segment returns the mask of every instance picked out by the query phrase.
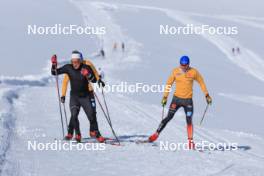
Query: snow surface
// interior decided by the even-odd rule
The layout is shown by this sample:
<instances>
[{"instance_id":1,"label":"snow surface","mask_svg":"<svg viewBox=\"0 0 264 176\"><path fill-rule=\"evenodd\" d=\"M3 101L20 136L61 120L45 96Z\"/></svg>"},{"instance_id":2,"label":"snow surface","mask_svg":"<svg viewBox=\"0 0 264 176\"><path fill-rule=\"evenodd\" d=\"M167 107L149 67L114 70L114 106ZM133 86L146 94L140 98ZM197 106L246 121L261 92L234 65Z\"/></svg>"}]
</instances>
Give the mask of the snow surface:
<instances>
[{"instance_id":1,"label":"snow surface","mask_svg":"<svg viewBox=\"0 0 264 176\"><path fill-rule=\"evenodd\" d=\"M260 39L263 35L264 15L262 10L263 2L255 0L250 3L237 1L231 2L225 0L217 3L207 0L200 1L188 0L184 2L164 1L91 1L73 0L65 2L61 0L56 2L51 1L39 2L26 1L22 4L18 1L3 1L1 5L11 6L21 14L19 24L10 23L17 21L15 14L3 9L2 13L10 17L4 19L0 28L4 41L8 41L6 47L0 49L4 56L10 56L10 52L24 42L12 58L18 60L17 65L10 59L4 62L8 65L1 64L0 88L0 133L1 137L0 160L0 171L1 175L125 175L192 175L263 175L264 171L263 133L263 101L264 62ZM139 82L164 84L172 68L176 67L180 56L184 54L190 55L193 66L198 68L204 76L210 93L213 98L213 105L206 116L203 126L198 125L206 104L199 87L195 84L194 91L195 113L194 118L194 135L195 143L204 140L214 143L224 142L238 143L238 151L229 151L225 149L213 151L206 150L202 152L194 151L161 151L158 143L137 145L135 141L148 137L157 127L161 119L161 108L159 104L162 94L158 93L139 94L107 93L106 96L114 128L123 146L106 145L106 151L31 151L27 149L28 141L51 142L61 138L61 127L54 78L50 76L49 67L46 63L51 54L57 53L62 64L66 62L71 50L77 48L84 51L85 56L89 56L97 67L102 67L106 75L107 84L114 84L123 81L131 83ZM50 24L58 22L63 24L74 23L80 23L96 26L106 26L108 32L104 37L100 36L88 38L75 37L53 37L44 38L24 36L21 32L27 23L42 23L43 15L47 17L43 23ZM205 24L238 26L241 33L237 36L211 36L207 34L200 36L162 36L158 35L160 24L183 25L191 23L195 25ZM183 110L180 110L161 135L158 140L172 142L186 142L186 127ZM97 103L99 127L103 135L112 137L111 131ZM88 137L89 123L82 111L79 118L83 137ZM125 41L127 49L125 53L111 51L113 43ZM106 60L95 56L103 41L106 53ZM231 47L240 46L241 55L234 56L231 52ZM12 26L16 33L9 41L8 36L12 36ZM186 9L187 3L194 3L192 7ZM29 13L22 13L25 9ZM65 103L68 104L68 95ZM31 8L35 10L30 12ZM67 106L68 117L69 111Z\"/></svg>"}]
</instances>

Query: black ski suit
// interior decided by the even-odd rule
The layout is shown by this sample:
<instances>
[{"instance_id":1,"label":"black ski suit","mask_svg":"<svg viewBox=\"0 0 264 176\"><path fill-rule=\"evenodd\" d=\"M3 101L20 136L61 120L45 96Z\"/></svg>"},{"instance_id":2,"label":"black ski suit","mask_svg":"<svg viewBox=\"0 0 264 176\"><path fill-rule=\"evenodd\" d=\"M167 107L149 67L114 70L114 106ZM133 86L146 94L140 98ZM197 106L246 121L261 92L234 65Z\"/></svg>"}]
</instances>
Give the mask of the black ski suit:
<instances>
[{"instance_id":1,"label":"black ski suit","mask_svg":"<svg viewBox=\"0 0 264 176\"><path fill-rule=\"evenodd\" d=\"M98 125L96 116L96 112L93 92L89 92L88 87L88 80L94 83L96 80L95 76L90 66L83 64L78 68L80 69L74 69L72 65L73 64L67 64L58 69L54 66L53 65L51 71L52 75L56 75L56 71L58 75L63 74L68 74L70 81L71 88L70 95L70 105L71 117L68 129L68 134L73 134L73 133L75 129L75 134L81 134L80 130L78 117L80 110L81 106L82 107L87 116L89 121L90 121L90 131L99 131L98 129ZM86 79L81 73L81 69L83 68L88 69L89 73L89 74Z\"/></svg>"},{"instance_id":2,"label":"black ski suit","mask_svg":"<svg viewBox=\"0 0 264 176\"><path fill-rule=\"evenodd\" d=\"M173 118L175 113L176 113L179 108L183 107L186 115L186 119L187 125L192 125L193 107L193 102L192 98L185 99L179 98L175 96L174 96L171 103L167 117L163 119L160 125L157 130L158 133L162 133L161 132L165 127L169 121Z\"/></svg>"}]
</instances>

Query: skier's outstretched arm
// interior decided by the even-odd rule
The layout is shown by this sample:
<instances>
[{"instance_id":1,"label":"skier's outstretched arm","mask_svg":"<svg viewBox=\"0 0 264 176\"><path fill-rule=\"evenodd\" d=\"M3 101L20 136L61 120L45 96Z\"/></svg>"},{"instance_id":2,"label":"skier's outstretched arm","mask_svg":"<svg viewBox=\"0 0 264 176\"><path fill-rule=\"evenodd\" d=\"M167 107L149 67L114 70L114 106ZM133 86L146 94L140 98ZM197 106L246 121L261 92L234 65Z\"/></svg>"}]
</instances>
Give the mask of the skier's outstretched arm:
<instances>
[{"instance_id":1,"label":"skier's outstretched arm","mask_svg":"<svg viewBox=\"0 0 264 176\"><path fill-rule=\"evenodd\" d=\"M175 76L173 75L175 75L174 70L173 70L167 81L165 89L161 103L161 104L163 107L167 104L167 100L169 93L171 89L171 87L175 80Z\"/></svg>"},{"instance_id":2,"label":"skier's outstretched arm","mask_svg":"<svg viewBox=\"0 0 264 176\"><path fill-rule=\"evenodd\" d=\"M205 95L205 96L209 94L205 83L203 78L199 72L197 70L196 74L195 79L199 84L201 88L201 89Z\"/></svg>"},{"instance_id":3,"label":"skier's outstretched arm","mask_svg":"<svg viewBox=\"0 0 264 176\"><path fill-rule=\"evenodd\" d=\"M93 64L93 63L88 60L86 60L85 63L87 65L90 67L94 75L95 79L93 82L94 84L97 80L97 82L100 88L101 86L104 87L105 87L105 85L104 81L102 81L101 77L100 77L98 72Z\"/></svg>"},{"instance_id":4,"label":"skier's outstretched arm","mask_svg":"<svg viewBox=\"0 0 264 176\"><path fill-rule=\"evenodd\" d=\"M202 90L205 95L207 104L211 104L210 105L212 104L212 99L209 94L205 83L203 78L199 72L197 70L195 80L198 82Z\"/></svg>"},{"instance_id":5,"label":"skier's outstretched arm","mask_svg":"<svg viewBox=\"0 0 264 176\"><path fill-rule=\"evenodd\" d=\"M172 85L173 84L175 80L175 75L174 77L175 73L174 75L174 70L173 70L170 75L167 81L165 89L163 96L163 98L166 98L166 100L168 96L171 89Z\"/></svg>"},{"instance_id":6,"label":"skier's outstretched arm","mask_svg":"<svg viewBox=\"0 0 264 176\"><path fill-rule=\"evenodd\" d=\"M63 74L68 72L67 65L62 66L61 68L57 68L58 63L57 60L57 56L55 55L54 54L51 58L52 67L51 68L51 74L54 75L58 75Z\"/></svg>"},{"instance_id":7,"label":"skier's outstretched arm","mask_svg":"<svg viewBox=\"0 0 264 176\"><path fill-rule=\"evenodd\" d=\"M68 86L69 78L68 74L65 74L62 82L62 97L65 96L66 96Z\"/></svg>"},{"instance_id":8,"label":"skier's outstretched arm","mask_svg":"<svg viewBox=\"0 0 264 176\"><path fill-rule=\"evenodd\" d=\"M97 81L100 79L98 72L93 64L93 63L88 60L86 60L85 63L86 65L90 66L94 74Z\"/></svg>"},{"instance_id":9,"label":"skier's outstretched arm","mask_svg":"<svg viewBox=\"0 0 264 176\"><path fill-rule=\"evenodd\" d=\"M56 65L52 65L51 72L52 75L56 75L57 74L58 75L67 73L67 70L65 66L61 67L62 68L57 68L57 66Z\"/></svg>"},{"instance_id":10,"label":"skier's outstretched arm","mask_svg":"<svg viewBox=\"0 0 264 176\"><path fill-rule=\"evenodd\" d=\"M86 65L83 65L82 69L81 70L81 74L85 77L87 78L88 82L91 81L89 82L95 83L96 81L96 79L92 70L90 66Z\"/></svg>"}]
</instances>

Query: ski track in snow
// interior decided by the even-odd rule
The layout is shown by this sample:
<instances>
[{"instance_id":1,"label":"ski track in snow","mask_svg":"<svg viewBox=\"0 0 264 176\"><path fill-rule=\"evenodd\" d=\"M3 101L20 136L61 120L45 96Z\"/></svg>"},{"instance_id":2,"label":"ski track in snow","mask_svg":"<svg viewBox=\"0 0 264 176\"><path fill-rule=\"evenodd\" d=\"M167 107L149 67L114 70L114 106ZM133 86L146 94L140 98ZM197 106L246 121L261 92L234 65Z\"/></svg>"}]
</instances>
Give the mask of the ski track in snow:
<instances>
[{"instance_id":1,"label":"ski track in snow","mask_svg":"<svg viewBox=\"0 0 264 176\"><path fill-rule=\"evenodd\" d=\"M83 20L86 25L95 26L105 26L107 33L103 36L97 35L99 41L99 48L103 47L106 52L106 57L112 59L107 59L103 60L103 66L104 70L111 73L113 70L117 69L116 66L121 64L124 66L121 68L119 67L118 69L126 69L131 67L140 61L139 53L140 54L139 49L142 45L142 44L125 35L122 30L120 26L113 22L112 18L108 11L116 7L112 6L105 10L100 4L92 2L82 1L75 1L71 0L70 2L74 5L80 10L83 17ZM130 48L123 54L119 54L113 51L112 46L114 42L121 42L126 41L127 48ZM100 65L102 62L98 61L96 63ZM94 18L93 14L96 14L96 18Z\"/></svg>"},{"instance_id":2,"label":"ski track in snow","mask_svg":"<svg viewBox=\"0 0 264 176\"><path fill-rule=\"evenodd\" d=\"M197 13L188 13L190 17L191 16L195 16L208 18L217 19L228 21L234 22L256 28L263 30L264 30L263 18L252 17L248 17L248 18L242 16L226 15L211 15L213 14L208 15ZM258 22L261 21L263 22Z\"/></svg>"},{"instance_id":3,"label":"ski track in snow","mask_svg":"<svg viewBox=\"0 0 264 176\"><path fill-rule=\"evenodd\" d=\"M219 95L230 99L245 103L252 104L258 106L264 107L264 97L254 96L249 95L231 94L223 93L219 93Z\"/></svg>"},{"instance_id":4,"label":"ski track in snow","mask_svg":"<svg viewBox=\"0 0 264 176\"><path fill-rule=\"evenodd\" d=\"M165 162L164 166L169 167L169 164L166 157L166 152L159 151L158 144L135 145L135 141L142 139L148 136L157 126L161 118L156 114L160 114L160 107L155 106L133 101L129 98L121 95L117 95L112 93L107 93L107 100L111 100L109 107L114 127L123 145L122 149L114 147L108 146L107 150L109 154L104 153L104 158L94 158L93 163L96 165L90 164L89 167L95 167L98 162L101 162L112 158L111 153L116 152L122 159L124 152L119 153L119 150L126 152L129 152L124 156L128 157L127 162L123 161L129 166L135 162L131 157L136 156L140 149L147 156L141 161L146 162L146 158L156 158L160 156L160 162ZM216 151L193 152L191 151L187 153L181 152L169 152L171 156L175 154L175 159L171 161L178 163L183 159L188 160L193 158L193 164L202 166L206 166L203 164L210 164L214 168L211 172L206 169L206 173L214 173L213 171L216 167L215 173L221 173L225 170L226 175L227 174L238 171L237 170L241 169L245 171L244 167L249 169L248 173L255 167L261 167L256 162L263 165L263 156L261 156L261 150L256 153L256 147L261 147L260 144L264 144L262 139L256 136L248 134L243 134L230 131L220 131L214 132L203 128L195 127L195 141L206 140L213 143L238 141L240 145L239 151ZM173 141L184 142L186 139L186 130L184 124L185 120L182 114L178 113L174 118L182 118L182 120L178 123L171 122L161 136L159 140L173 142ZM104 165L106 168L110 167L110 170L106 169L97 171L98 174L111 175L111 168L115 167L117 161L112 161L112 165L108 164ZM108 136L112 134L108 131L108 126L103 118L99 123L104 135ZM49 128L54 129L51 135L59 134L55 127L59 125L57 122L42 130L47 132ZM75 152L66 152L56 157L64 158L61 160L66 160ZM47 95L35 90L33 95L25 98L29 99L35 95L41 93L43 101ZM86 157L85 151L75 154L81 157L77 159L80 161ZM47 120L49 122L54 122L55 117L53 112ZM135 175L128 172L130 168L124 168L127 175ZM52 104L50 97L46 97L47 104ZM97 117L102 118L102 113L99 108ZM256 143L252 143L253 149L245 145L250 143L252 141ZM142 167L147 170L153 168L151 165ZM201 165L197 163L208 160ZM230 165L233 165L231 169L226 170ZM88 154L91 155L95 155L95 151ZM251 162L257 166L251 167ZM239 161L246 164L240 165ZM173 170L170 175L175 175ZM250 153L250 150L254 150L254 153ZM32 173L37 172L35 168ZM140 175L149 175L147 174L137 174ZM28 137L29 133L24 135ZM141 160L136 162L140 164ZM72 166L74 170L77 167ZM85 124L81 123L81 127ZM257 169L257 173L261 172ZM37 108L40 105L36 104ZM123 124L130 124L128 125L121 125ZM40 157L37 153L36 156ZM248 163L245 161L251 161ZM51 163L52 166L55 163ZM106 128L108 132L106 133Z\"/></svg>"},{"instance_id":5,"label":"ski track in snow","mask_svg":"<svg viewBox=\"0 0 264 176\"><path fill-rule=\"evenodd\" d=\"M109 34L103 39L106 46L107 52L111 50L113 41L119 40L128 39L130 44L133 48L126 56L122 56L114 54L108 56L110 61L106 60L102 62L108 65L108 71L113 71L115 65L122 62L134 63L140 61L138 48L142 45L122 33L121 27L114 23L108 11L122 7L131 7L140 9L157 10L166 13L168 17L172 18L184 24L190 24L201 25L180 13L166 9L146 6L128 5L123 4L116 5L98 2L70 1L81 9L85 23L97 26L104 25L111 29ZM132 146L139 147L134 144L135 140L141 139L147 136L146 132L152 132L157 126L160 121L161 110L158 106L142 104L122 95L114 94L109 93L108 96L109 101L114 102L108 105L111 109L110 113L113 118L113 124L120 124L119 120L123 123L128 123L132 127L120 126L114 126L122 141L128 148ZM232 61L236 60L239 62L239 66L255 77L263 81L264 77L263 71L264 65L260 57L253 52L246 48L241 47L244 55L235 57L230 52L230 48L235 44L241 46L237 41L227 37L223 38L204 35L203 37L215 45ZM212 153L216 159L219 153L225 156L214 161L222 164L212 175L223 175L236 174L236 170L231 170L236 167L243 170L243 166L247 166L247 164L238 165L238 162L227 162L225 157L230 158L241 157L245 162L248 158L253 164L258 162L263 165L263 154L253 153L247 150L246 146L240 146L241 148L237 151L222 153L219 151L208 152L208 156ZM0 99L7 102L7 112L1 113L1 118L5 119L3 124L7 132L1 143L6 145L1 146L3 153L0 154L0 172L4 164L6 155L12 141L12 136L15 120L15 115L9 112L14 112L14 100L18 98L17 89L7 90ZM195 130L195 137L197 141L202 140L206 140L214 143L223 142L229 142L240 139L243 143L247 143L247 140L260 142L256 144L264 144L263 139L255 136L245 135L236 132L226 131L218 131L214 132L198 126ZM45 74L38 77L34 76L18 77L0 77L0 83L6 85L17 86L40 87L45 87L52 81L52 77ZM174 125L174 129L168 126L166 130L175 135L174 137L161 136L170 141L174 141L175 138L180 141L184 141L186 134L185 120L183 117L179 124ZM207 152L204 153L194 152L195 157L203 159L207 156ZM238 100L236 96L224 94L221 95L229 98L233 98ZM121 114L126 115L125 119L116 119ZM184 115L179 113L173 118L179 118ZM260 64L249 65L252 60ZM139 134L138 128L133 129L134 126L142 128ZM143 147L142 150L149 150L148 147ZM248 173L253 170L250 167ZM262 151L257 148L258 153ZM261 166L256 166L261 170ZM105 23L104 19L108 19ZM251 97L253 102L255 99ZM170 153L175 155L175 152ZM124 57L126 59L120 59ZM238 101L246 100L244 99Z\"/></svg>"},{"instance_id":6,"label":"ski track in snow","mask_svg":"<svg viewBox=\"0 0 264 176\"><path fill-rule=\"evenodd\" d=\"M2 174L5 164L7 164L6 157L8 151L10 147L15 127L15 120L14 107L14 103L15 99L18 99L18 89L14 88L16 89L2 89L0 93L0 101L1 99L0 106L0 119L1 125L0 123L1 129L1 135L0 144L1 142L0 151L0 175Z\"/></svg>"}]
</instances>

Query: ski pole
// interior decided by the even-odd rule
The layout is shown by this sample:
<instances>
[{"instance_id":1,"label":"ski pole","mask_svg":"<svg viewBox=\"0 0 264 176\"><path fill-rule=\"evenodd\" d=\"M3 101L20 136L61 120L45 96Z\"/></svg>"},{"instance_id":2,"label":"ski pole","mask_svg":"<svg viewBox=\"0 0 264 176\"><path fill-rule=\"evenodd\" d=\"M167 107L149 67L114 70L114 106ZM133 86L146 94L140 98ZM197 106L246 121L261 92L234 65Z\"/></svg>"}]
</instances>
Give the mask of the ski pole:
<instances>
[{"instance_id":1,"label":"ski pole","mask_svg":"<svg viewBox=\"0 0 264 176\"><path fill-rule=\"evenodd\" d=\"M108 123L114 136L119 144L120 146L120 142L113 128L111 121L107 115L98 97L95 93L94 93L97 100L101 108Z\"/></svg>"},{"instance_id":2,"label":"ski pole","mask_svg":"<svg viewBox=\"0 0 264 176\"><path fill-rule=\"evenodd\" d=\"M101 103L99 100L99 99L96 94L97 93L93 92L102 110L106 119L110 126L112 126L111 122L108 118L108 117L105 112ZM86 78L89 84L89 80L87 76L86 77Z\"/></svg>"},{"instance_id":3,"label":"ski pole","mask_svg":"<svg viewBox=\"0 0 264 176\"><path fill-rule=\"evenodd\" d=\"M109 121L111 124L112 125L109 112L107 104L105 99L105 95L102 87L102 92L104 103L106 108L107 116L108 114Z\"/></svg>"},{"instance_id":4,"label":"ski pole","mask_svg":"<svg viewBox=\"0 0 264 176\"><path fill-rule=\"evenodd\" d=\"M98 103L99 103L101 110L102 110L105 117L107 121L111 128L111 124L105 111L103 108L103 107L99 99L95 93L94 91L94 94Z\"/></svg>"},{"instance_id":5,"label":"ski pole","mask_svg":"<svg viewBox=\"0 0 264 176\"><path fill-rule=\"evenodd\" d=\"M120 146L121 144L112 126L111 120L109 119L100 101L98 97L94 91L94 94L100 106L107 121L109 125L114 136L116 140L119 144Z\"/></svg>"},{"instance_id":6,"label":"ski pole","mask_svg":"<svg viewBox=\"0 0 264 176\"><path fill-rule=\"evenodd\" d=\"M94 91L94 94L100 106L107 121L110 127L113 134L116 139L116 140L119 144L120 146L121 144L112 126L112 125L109 115L108 117L98 97ZM89 83L89 80L87 76L86 77L86 78Z\"/></svg>"},{"instance_id":7,"label":"ski pole","mask_svg":"<svg viewBox=\"0 0 264 176\"><path fill-rule=\"evenodd\" d=\"M104 101L104 102L106 109L108 117L108 120L111 126L112 131L116 138L117 138L114 130L112 126L112 124L111 120L110 115L106 101L105 96L103 89L103 86L102 88L102 93ZM119 143L120 145L120 142Z\"/></svg>"},{"instance_id":8,"label":"ski pole","mask_svg":"<svg viewBox=\"0 0 264 176\"><path fill-rule=\"evenodd\" d=\"M68 121L67 114L65 106L65 102L64 104L63 102L64 112L66 122L67 130L68 128Z\"/></svg>"},{"instance_id":9,"label":"ski pole","mask_svg":"<svg viewBox=\"0 0 264 176\"><path fill-rule=\"evenodd\" d=\"M163 121L165 108L163 105L162 112L162 119Z\"/></svg>"},{"instance_id":10,"label":"ski pole","mask_svg":"<svg viewBox=\"0 0 264 176\"><path fill-rule=\"evenodd\" d=\"M202 118L200 122L200 127L203 121L207 111L209 107L209 105L208 103L203 114Z\"/></svg>"},{"instance_id":11,"label":"ski pole","mask_svg":"<svg viewBox=\"0 0 264 176\"><path fill-rule=\"evenodd\" d=\"M62 114L61 104L60 97L59 85L58 80L58 76L57 69L56 67L55 72L56 84L58 99L59 107L61 119L62 131L63 139L65 135L64 132L64 126Z\"/></svg>"}]
</instances>

